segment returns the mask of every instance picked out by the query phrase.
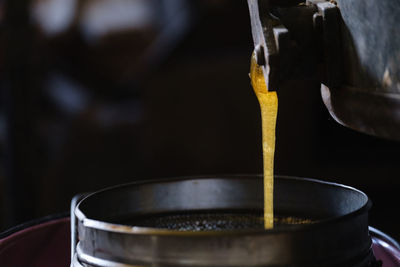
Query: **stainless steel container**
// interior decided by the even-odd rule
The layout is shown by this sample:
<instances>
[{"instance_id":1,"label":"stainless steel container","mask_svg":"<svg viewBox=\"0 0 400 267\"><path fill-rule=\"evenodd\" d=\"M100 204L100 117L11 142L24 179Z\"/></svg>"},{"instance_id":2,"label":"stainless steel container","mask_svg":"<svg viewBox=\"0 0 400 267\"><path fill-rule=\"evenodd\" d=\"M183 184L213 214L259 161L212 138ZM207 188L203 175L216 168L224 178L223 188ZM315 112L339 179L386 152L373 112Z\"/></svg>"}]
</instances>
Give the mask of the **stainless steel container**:
<instances>
[{"instance_id":1,"label":"stainless steel container","mask_svg":"<svg viewBox=\"0 0 400 267\"><path fill-rule=\"evenodd\" d=\"M76 234L73 238L73 267L90 266L294 266L375 266L376 262L371 249L371 239L368 232L368 222L367 218L370 202L365 194L355 189L346 186L309 179L277 177L275 184L275 213L279 216L292 216L312 220L312 223L284 225L278 226L271 230L263 230L261 220L263 200L263 184L261 176L232 176L228 177L181 178L170 180L144 181L114 187L88 195L73 208L74 213L73 224L76 229Z\"/></svg>"}]
</instances>

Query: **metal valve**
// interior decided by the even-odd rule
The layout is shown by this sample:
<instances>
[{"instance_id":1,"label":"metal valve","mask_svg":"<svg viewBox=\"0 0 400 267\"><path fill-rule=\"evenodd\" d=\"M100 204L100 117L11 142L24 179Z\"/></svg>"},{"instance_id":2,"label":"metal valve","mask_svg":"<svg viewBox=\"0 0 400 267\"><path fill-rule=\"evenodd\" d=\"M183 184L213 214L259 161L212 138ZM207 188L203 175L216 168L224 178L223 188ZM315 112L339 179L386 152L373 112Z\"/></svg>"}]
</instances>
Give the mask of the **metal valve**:
<instances>
[{"instance_id":1,"label":"metal valve","mask_svg":"<svg viewBox=\"0 0 400 267\"><path fill-rule=\"evenodd\" d=\"M259 65L263 65L265 78L269 90L275 90L280 87L281 83L290 80L317 80L329 86L341 83L341 63L338 15L338 9L335 4L325 1L311 0L306 2L294 1L274 1L248 0L250 12L253 38L256 53Z\"/></svg>"}]
</instances>

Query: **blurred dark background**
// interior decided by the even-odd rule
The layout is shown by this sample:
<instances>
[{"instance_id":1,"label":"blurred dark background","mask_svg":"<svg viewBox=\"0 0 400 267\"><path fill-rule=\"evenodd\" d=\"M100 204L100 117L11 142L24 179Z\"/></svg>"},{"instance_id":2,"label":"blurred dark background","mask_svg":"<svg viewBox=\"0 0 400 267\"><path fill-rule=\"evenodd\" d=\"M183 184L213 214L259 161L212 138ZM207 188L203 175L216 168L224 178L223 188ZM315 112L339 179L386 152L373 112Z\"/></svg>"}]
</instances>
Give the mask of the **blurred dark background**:
<instances>
[{"instance_id":1,"label":"blurred dark background","mask_svg":"<svg viewBox=\"0 0 400 267\"><path fill-rule=\"evenodd\" d=\"M1 170L0 183L0 231L22 222L47 215L67 211L72 197L77 194L139 179L207 174L258 173L262 172L261 133L259 106L248 79L249 61L253 47L247 1L209 0L188 1L184 0L58 0L4 1L0 2L0 80L1 84L0 145ZM400 234L395 219L400 201L397 196L400 186L398 157L400 143L363 135L340 126L329 115L320 99L319 84L302 84L298 83L279 88L279 109L276 151L276 173L281 174L316 178L342 183L359 188L367 193L374 204L370 214L370 224L400 240Z\"/></svg>"}]
</instances>

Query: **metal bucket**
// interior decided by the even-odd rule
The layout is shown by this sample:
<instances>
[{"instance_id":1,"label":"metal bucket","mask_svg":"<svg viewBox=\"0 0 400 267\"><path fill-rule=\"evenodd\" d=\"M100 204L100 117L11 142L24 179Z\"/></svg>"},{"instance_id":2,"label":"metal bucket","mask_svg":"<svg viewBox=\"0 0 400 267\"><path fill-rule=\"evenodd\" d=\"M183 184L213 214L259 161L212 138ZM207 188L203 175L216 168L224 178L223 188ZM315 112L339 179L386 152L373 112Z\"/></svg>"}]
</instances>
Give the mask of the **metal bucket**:
<instances>
[{"instance_id":1,"label":"metal bucket","mask_svg":"<svg viewBox=\"0 0 400 267\"><path fill-rule=\"evenodd\" d=\"M74 210L77 233L73 241L73 258L72 267L91 266L375 266L376 262L371 249L371 238L368 232L368 211L370 204L367 196L358 190L346 186L309 179L282 177L275 177L275 214L281 218L294 217L304 219L303 224L296 221L289 223L280 223L272 230L262 229L263 182L261 176L231 176L227 177L181 178L170 180L147 181L118 186L91 194L82 200Z\"/></svg>"}]
</instances>

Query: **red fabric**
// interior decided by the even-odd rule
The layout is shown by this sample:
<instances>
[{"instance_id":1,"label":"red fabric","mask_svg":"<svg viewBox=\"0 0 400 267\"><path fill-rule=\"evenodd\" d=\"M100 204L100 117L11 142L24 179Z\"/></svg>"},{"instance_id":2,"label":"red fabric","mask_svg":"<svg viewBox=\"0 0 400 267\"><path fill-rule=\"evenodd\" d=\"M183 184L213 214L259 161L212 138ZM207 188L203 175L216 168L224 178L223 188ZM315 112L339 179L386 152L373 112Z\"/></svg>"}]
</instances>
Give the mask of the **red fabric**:
<instances>
[{"instance_id":1,"label":"red fabric","mask_svg":"<svg viewBox=\"0 0 400 267\"><path fill-rule=\"evenodd\" d=\"M382 261L383 263L383 267L399 267L400 265L400 250L397 248L392 244L376 237L372 237L373 245L372 247L376 258Z\"/></svg>"},{"instance_id":2,"label":"red fabric","mask_svg":"<svg viewBox=\"0 0 400 267\"><path fill-rule=\"evenodd\" d=\"M61 218L30 227L17 232L0 240L0 267L68 267L70 264L70 227L69 218Z\"/></svg>"}]
</instances>

